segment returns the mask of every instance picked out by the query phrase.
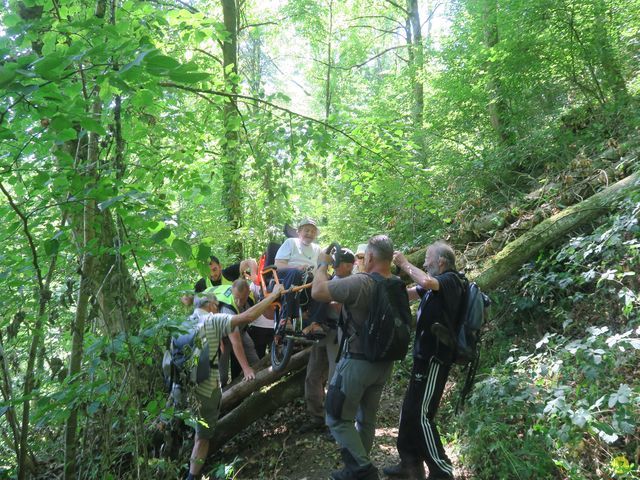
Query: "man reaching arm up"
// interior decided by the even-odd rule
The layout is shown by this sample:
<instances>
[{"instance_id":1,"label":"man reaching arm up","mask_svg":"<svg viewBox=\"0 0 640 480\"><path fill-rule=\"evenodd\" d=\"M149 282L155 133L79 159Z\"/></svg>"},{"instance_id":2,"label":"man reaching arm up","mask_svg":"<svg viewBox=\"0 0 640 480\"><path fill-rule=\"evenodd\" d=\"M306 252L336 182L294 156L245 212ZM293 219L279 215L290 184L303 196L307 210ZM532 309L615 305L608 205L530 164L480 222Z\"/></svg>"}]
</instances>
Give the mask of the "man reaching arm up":
<instances>
[{"instance_id":1,"label":"man reaching arm up","mask_svg":"<svg viewBox=\"0 0 640 480\"><path fill-rule=\"evenodd\" d=\"M312 296L315 300L323 302L335 301L343 304L350 313L350 318L343 336L347 337L345 347L330 383L325 403L327 424L340 448L345 466L342 470L332 472L331 478L335 480L378 480L378 471L369 458L375 434L375 423L382 390L392 371L393 361L381 361L371 362L365 359L360 341L356 333L368 318L376 281L368 274L376 273L387 279L401 280L391 274L391 264L393 257L393 244L386 235L377 235L370 239L366 248L364 262L364 272L331 281L327 278L327 267L332 257L321 252L312 287Z\"/></svg>"},{"instance_id":2,"label":"man reaching arm up","mask_svg":"<svg viewBox=\"0 0 640 480\"><path fill-rule=\"evenodd\" d=\"M196 297L194 301L195 308L194 315L200 325L199 335L208 342L210 351L215 351L218 347L223 336L229 334L234 328L248 324L257 318L268 309L271 304L279 297L283 287L278 284L266 298L256 305L236 315L218 313L218 302L214 293L205 293ZM218 368L212 368L208 379L198 385L195 390L196 407L194 413L197 418L195 438L187 479L199 478L218 417L222 395L221 391Z\"/></svg>"}]
</instances>

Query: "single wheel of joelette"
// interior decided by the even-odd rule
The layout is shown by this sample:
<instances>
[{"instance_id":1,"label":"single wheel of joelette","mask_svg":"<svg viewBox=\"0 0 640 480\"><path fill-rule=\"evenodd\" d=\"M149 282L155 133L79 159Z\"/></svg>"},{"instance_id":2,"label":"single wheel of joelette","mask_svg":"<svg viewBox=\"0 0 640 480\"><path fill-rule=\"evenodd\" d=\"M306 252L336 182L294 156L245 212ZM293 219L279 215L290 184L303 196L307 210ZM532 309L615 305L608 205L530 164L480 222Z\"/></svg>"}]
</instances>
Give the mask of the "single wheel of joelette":
<instances>
[{"instance_id":1,"label":"single wheel of joelette","mask_svg":"<svg viewBox=\"0 0 640 480\"><path fill-rule=\"evenodd\" d=\"M276 308L274 320L274 326L275 332L270 351L272 368L275 371L280 371L285 369L292 355L294 347L294 339L286 335L286 319L281 319L281 308ZM301 316L302 314L301 310L297 313Z\"/></svg>"}]
</instances>

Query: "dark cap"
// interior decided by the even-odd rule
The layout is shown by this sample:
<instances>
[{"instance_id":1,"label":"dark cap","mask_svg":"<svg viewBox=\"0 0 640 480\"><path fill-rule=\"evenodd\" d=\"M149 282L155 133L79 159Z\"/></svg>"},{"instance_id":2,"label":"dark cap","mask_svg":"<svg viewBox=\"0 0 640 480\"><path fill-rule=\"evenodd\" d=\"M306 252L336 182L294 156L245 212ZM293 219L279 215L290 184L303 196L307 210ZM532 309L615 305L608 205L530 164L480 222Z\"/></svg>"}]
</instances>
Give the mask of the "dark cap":
<instances>
[{"instance_id":1,"label":"dark cap","mask_svg":"<svg viewBox=\"0 0 640 480\"><path fill-rule=\"evenodd\" d=\"M355 263L355 258L354 254L350 249L346 248L341 248L340 252L341 262L344 263Z\"/></svg>"}]
</instances>

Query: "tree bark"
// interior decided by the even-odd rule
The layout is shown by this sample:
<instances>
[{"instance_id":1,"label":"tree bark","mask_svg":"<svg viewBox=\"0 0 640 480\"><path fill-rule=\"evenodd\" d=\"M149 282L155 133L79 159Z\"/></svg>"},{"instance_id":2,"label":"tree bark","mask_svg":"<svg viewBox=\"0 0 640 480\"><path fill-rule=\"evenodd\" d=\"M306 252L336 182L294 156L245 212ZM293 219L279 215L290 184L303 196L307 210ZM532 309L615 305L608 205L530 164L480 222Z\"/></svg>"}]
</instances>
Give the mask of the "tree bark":
<instances>
[{"instance_id":1,"label":"tree bark","mask_svg":"<svg viewBox=\"0 0 640 480\"><path fill-rule=\"evenodd\" d=\"M221 414L224 414L234 408L255 391L265 386L275 383L276 381L290 372L295 371L306 366L310 355L310 347L292 356L287 367L284 371L278 372L273 371L270 365L266 368L256 373L255 380L244 382L240 382L224 392L222 396Z\"/></svg>"},{"instance_id":2,"label":"tree bark","mask_svg":"<svg viewBox=\"0 0 640 480\"><path fill-rule=\"evenodd\" d=\"M96 235L95 231L96 211L97 207L94 199L88 198L84 200L82 220L82 257L80 271L80 286L75 316L72 326L72 346L69 363L69 369L70 387L77 383L81 368L85 327L88 314L91 294L93 290L92 285L95 258L90 246ZM65 429L65 461L64 478L69 480L76 478L76 460L77 444L76 440L79 406L75 405L71 410ZM89 187L95 182L98 157L98 135L90 131L86 147L87 151L85 164L80 164L86 181L85 185ZM102 105L100 100L95 100L93 110L94 117L99 118Z\"/></svg>"},{"instance_id":3,"label":"tree bark","mask_svg":"<svg viewBox=\"0 0 640 480\"><path fill-rule=\"evenodd\" d=\"M488 112L491 125L502 143L511 143L512 139L509 132L506 118L508 118L508 108L505 99L499 73L496 67L496 63L492 61L486 61L487 81L486 87L489 95ZM484 27L484 42L489 52L496 48L499 43L499 33L497 11L497 0L483 0L482 9L482 15Z\"/></svg>"},{"instance_id":4,"label":"tree bark","mask_svg":"<svg viewBox=\"0 0 640 480\"><path fill-rule=\"evenodd\" d=\"M238 236L234 232L240 228L242 223L241 184L238 145L239 140L238 129L239 119L237 102L235 98L229 98L224 107L223 113L224 119L225 141L223 145L222 174L225 191L224 203L227 211L228 223L232 231L232 239L229 244L227 250L239 259L243 258L243 250L242 243L237 240ZM224 23L228 36L223 43L223 65L225 81L232 94L238 93L237 77L238 67L237 41L238 35L238 13L236 0L222 0L223 14Z\"/></svg>"},{"instance_id":5,"label":"tree bark","mask_svg":"<svg viewBox=\"0 0 640 480\"><path fill-rule=\"evenodd\" d=\"M414 101L413 102L412 114L414 127L418 139L422 138L421 134L423 125L424 97L424 89L422 76L424 72L424 54L422 32L418 4L418 0L407 0L407 7L408 15L407 24L410 25L410 34L407 39L412 53L410 57L413 61L410 67L412 71L412 85ZM422 141L418 144L422 147Z\"/></svg>"},{"instance_id":6,"label":"tree bark","mask_svg":"<svg viewBox=\"0 0 640 480\"><path fill-rule=\"evenodd\" d=\"M573 230L597 218L611 209L621 199L640 186L640 171L629 176L595 194L583 201L565 209L538 224L526 233L509 243L498 253L486 261L478 268L468 273L468 278L475 280L482 289L489 290L494 288L511 275L517 272L523 263L538 254L541 249L546 248L564 237ZM426 248L422 248L407 255L407 261L419 267L424 263Z\"/></svg>"},{"instance_id":7,"label":"tree bark","mask_svg":"<svg viewBox=\"0 0 640 480\"><path fill-rule=\"evenodd\" d=\"M303 368L273 385L267 390L254 393L241 404L229 413L220 419L216 426L214 436L211 440L209 451L211 453L215 452L228 441L257 420L276 411L295 399L303 395L306 370Z\"/></svg>"}]
</instances>

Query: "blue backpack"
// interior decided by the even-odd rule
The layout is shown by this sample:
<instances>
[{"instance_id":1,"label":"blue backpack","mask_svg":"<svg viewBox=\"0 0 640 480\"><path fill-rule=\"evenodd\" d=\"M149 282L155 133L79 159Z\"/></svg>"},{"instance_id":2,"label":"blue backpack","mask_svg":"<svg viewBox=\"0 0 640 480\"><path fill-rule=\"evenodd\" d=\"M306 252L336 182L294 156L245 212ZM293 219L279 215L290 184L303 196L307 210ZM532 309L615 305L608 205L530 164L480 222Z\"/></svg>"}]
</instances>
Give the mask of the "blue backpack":
<instances>
[{"instance_id":1,"label":"blue backpack","mask_svg":"<svg viewBox=\"0 0 640 480\"><path fill-rule=\"evenodd\" d=\"M461 315L461 319L455 345L455 363L462 365L466 365L472 362L479 354L480 330L486 318L486 309L490 306L491 302L488 296L481 291L479 287L475 282L469 283L465 297L465 307Z\"/></svg>"},{"instance_id":2,"label":"blue backpack","mask_svg":"<svg viewBox=\"0 0 640 480\"><path fill-rule=\"evenodd\" d=\"M206 339L206 335L202 338L199 333L200 329L196 327L188 332L172 338L168 349L163 360L163 369L168 386L175 385L187 386L188 385L197 385L209 378L211 369L217 368L216 360L217 354L217 350L211 356L209 345ZM202 328L206 329L206 322Z\"/></svg>"}]
</instances>

